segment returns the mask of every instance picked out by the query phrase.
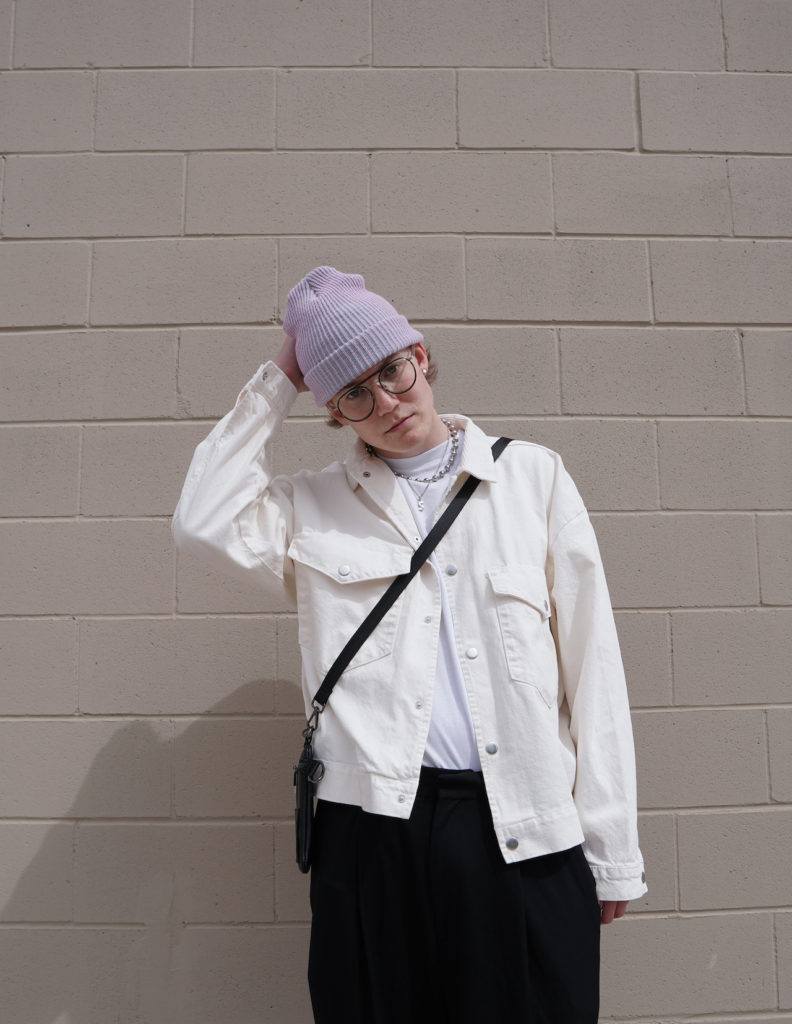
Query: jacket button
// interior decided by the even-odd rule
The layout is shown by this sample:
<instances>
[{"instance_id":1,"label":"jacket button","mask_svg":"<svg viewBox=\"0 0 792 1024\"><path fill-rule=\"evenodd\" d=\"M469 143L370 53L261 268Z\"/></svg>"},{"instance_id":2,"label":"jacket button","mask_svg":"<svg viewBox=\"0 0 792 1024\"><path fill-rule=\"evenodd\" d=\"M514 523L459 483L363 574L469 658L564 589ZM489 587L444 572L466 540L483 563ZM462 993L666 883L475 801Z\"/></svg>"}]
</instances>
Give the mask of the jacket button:
<instances>
[{"instance_id":1,"label":"jacket button","mask_svg":"<svg viewBox=\"0 0 792 1024\"><path fill-rule=\"evenodd\" d=\"M446 571L447 575L452 576L454 575L459 571L455 565L451 564L446 567Z\"/></svg>"},{"instance_id":2,"label":"jacket button","mask_svg":"<svg viewBox=\"0 0 792 1024\"><path fill-rule=\"evenodd\" d=\"M338 567L338 574L341 576L347 576L350 574L351 570L349 565L342 565Z\"/></svg>"},{"instance_id":3,"label":"jacket button","mask_svg":"<svg viewBox=\"0 0 792 1024\"><path fill-rule=\"evenodd\" d=\"M491 755L496 753L498 749L497 744L493 743L488 743L485 748L486 752Z\"/></svg>"},{"instance_id":4,"label":"jacket button","mask_svg":"<svg viewBox=\"0 0 792 1024\"><path fill-rule=\"evenodd\" d=\"M405 795L403 794L399 794L398 798L398 802L400 803L404 803L406 799Z\"/></svg>"},{"instance_id":5,"label":"jacket button","mask_svg":"<svg viewBox=\"0 0 792 1024\"><path fill-rule=\"evenodd\" d=\"M510 838L506 840L506 847L511 850L517 849L519 843L516 838Z\"/></svg>"},{"instance_id":6,"label":"jacket button","mask_svg":"<svg viewBox=\"0 0 792 1024\"><path fill-rule=\"evenodd\" d=\"M646 879L646 875L644 871L643 873L642 871L641 878L642 883L645 883Z\"/></svg>"},{"instance_id":7,"label":"jacket button","mask_svg":"<svg viewBox=\"0 0 792 1024\"><path fill-rule=\"evenodd\" d=\"M364 478L370 478L371 474L370 471L364 471L362 475L363 475Z\"/></svg>"},{"instance_id":8,"label":"jacket button","mask_svg":"<svg viewBox=\"0 0 792 1024\"><path fill-rule=\"evenodd\" d=\"M469 647L465 653L467 658L472 660L478 657L478 652L477 648L473 647Z\"/></svg>"}]
</instances>

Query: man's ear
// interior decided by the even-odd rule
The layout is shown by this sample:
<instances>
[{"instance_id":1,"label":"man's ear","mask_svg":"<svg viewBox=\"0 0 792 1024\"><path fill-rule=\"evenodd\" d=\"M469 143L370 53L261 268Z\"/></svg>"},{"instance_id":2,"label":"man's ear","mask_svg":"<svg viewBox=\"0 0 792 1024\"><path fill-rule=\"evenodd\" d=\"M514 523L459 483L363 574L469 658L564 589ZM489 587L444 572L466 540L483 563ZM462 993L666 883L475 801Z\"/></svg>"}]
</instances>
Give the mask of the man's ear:
<instances>
[{"instance_id":1,"label":"man's ear","mask_svg":"<svg viewBox=\"0 0 792 1024\"><path fill-rule=\"evenodd\" d=\"M416 342L414 345L414 352L416 363L420 373L429 368L429 362L425 347L422 342Z\"/></svg>"},{"instance_id":2,"label":"man's ear","mask_svg":"<svg viewBox=\"0 0 792 1024\"><path fill-rule=\"evenodd\" d=\"M343 425L347 422L342 415L334 409L333 409L328 402L325 407L332 418Z\"/></svg>"}]
</instances>

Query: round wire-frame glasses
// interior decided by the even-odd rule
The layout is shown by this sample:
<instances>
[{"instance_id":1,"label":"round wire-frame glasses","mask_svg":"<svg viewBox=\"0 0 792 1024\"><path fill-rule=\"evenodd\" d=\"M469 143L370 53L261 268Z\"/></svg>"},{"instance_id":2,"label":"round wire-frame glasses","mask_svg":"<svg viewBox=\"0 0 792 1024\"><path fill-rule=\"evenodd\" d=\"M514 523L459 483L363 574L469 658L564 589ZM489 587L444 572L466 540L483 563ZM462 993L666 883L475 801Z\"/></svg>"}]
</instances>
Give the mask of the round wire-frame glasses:
<instances>
[{"instance_id":1,"label":"round wire-frame glasses","mask_svg":"<svg viewBox=\"0 0 792 1024\"><path fill-rule=\"evenodd\" d=\"M390 361L368 376L345 391L339 398L335 406L329 406L351 422L359 422L366 419L373 413L375 406L374 394L370 387L365 386L365 382L376 376L379 387L388 394L403 394L413 387L417 378L417 371L413 361L413 353L411 349L410 355L398 357Z\"/></svg>"}]
</instances>

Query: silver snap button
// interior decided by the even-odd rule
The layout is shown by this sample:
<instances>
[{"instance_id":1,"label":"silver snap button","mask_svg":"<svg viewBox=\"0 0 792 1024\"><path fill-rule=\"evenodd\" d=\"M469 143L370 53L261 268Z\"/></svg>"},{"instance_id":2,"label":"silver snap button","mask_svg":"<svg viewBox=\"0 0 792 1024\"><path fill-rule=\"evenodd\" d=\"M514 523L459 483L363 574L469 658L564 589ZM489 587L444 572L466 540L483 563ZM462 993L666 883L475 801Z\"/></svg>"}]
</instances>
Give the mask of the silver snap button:
<instances>
[{"instance_id":1,"label":"silver snap button","mask_svg":"<svg viewBox=\"0 0 792 1024\"><path fill-rule=\"evenodd\" d=\"M363 474L364 478L369 478L371 475L372 474L368 471L364 471Z\"/></svg>"},{"instance_id":2,"label":"silver snap button","mask_svg":"<svg viewBox=\"0 0 792 1024\"><path fill-rule=\"evenodd\" d=\"M549 610L549 605L547 599L545 599L543 603L544 603L544 608L546 611Z\"/></svg>"},{"instance_id":3,"label":"silver snap button","mask_svg":"<svg viewBox=\"0 0 792 1024\"><path fill-rule=\"evenodd\" d=\"M405 795L403 794L399 794L398 798L398 802L400 803L404 803L406 799Z\"/></svg>"},{"instance_id":4,"label":"silver snap button","mask_svg":"<svg viewBox=\"0 0 792 1024\"><path fill-rule=\"evenodd\" d=\"M415 707L420 710L423 706L422 700L418 700L415 703Z\"/></svg>"},{"instance_id":5,"label":"silver snap button","mask_svg":"<svg viewBox=\"0 0 792 1024\"><path fill-rule=\"evenodd\" d=\"M425 615L424 622L429 625L432 621L432 617L427 615L426 617Z\"/></svg>"},{"instance_id":6,"label":"silver snap button","mask_svg":"<svg viewBox=\"0 0 792 1024\"><path fill-rule=\"evenodd\" d=\"M350 574L351 570L349 565L342 565L338 567L338 574L341 576L347 576Z\"/></svg>"},{"instance_id":7,"label":"silver snap button","mask_svg":"<svg viewBox=\"0 0 792 1024\"><path fill-rule=\"evenodd\" d=\"M448 565L446 568L447 575L452 576L454 575L459 571L455 565Z\"/></svg>"},{"instance_id":8,"label":"silver snap button","mask_svg":"<svg viewBox=\"0 0 792 1024\"><path fill-rule=\"evenodd\" d=\"M486 752L491 755L496 753L498 749L497 744L493 743L488 743L485 748Z\"/></svg>"},{"instance_id":9,"label":"silver snap button","mask_svg":"<svg viewBox=\"0 0 792 1024\"><path fill-rule=\"evenodd\" d=\"M269 374L266 370L261 372L261 379L262 381L266 381L269 377Z\"/></svg>"},{"instance_id":10,"label":"silver snap button","mask_svg":"<svg viewBox=\"0 0 792 1024\"><path fill-rule=\"evenodd\" d=\"M519 843L516 838L509 838L506 842L506 847L511 850L517 849Z\"/></svg>"},{"instance_id":11,"label":"silver snap button","mask_svg":"<svg viewBox=\"0 0 792 1024\"><path fill-rule=\"evenodd\" d=\"M645 872L642 872L641 877L641 881L644 882L646 881L646 876Z\"/></svg>"},{"instance_id":12,"label":"silver snap button","mask_svg":"<svg viewBox=\"0 0 792 1024\"><path fill-rule=\"evenodd\" d=\"M465 653L467 658L472 660L478 657L478 652L477 648L473 647L469 647Z\"/></svg>"}]
</instances>

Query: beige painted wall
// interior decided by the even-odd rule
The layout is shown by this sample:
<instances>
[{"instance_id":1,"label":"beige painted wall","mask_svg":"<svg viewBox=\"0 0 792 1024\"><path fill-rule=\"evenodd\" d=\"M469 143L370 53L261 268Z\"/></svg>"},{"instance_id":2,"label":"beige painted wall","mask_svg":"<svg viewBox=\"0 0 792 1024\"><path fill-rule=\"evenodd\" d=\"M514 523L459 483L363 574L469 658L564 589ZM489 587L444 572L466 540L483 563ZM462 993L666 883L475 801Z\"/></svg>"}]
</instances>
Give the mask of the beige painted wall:
<instances>
[{"instance_id":1,"label":"beige painted wall","mask_svg":"<svg viewBox=\"0 0 792 1024\"><path fill-rule=\"evenodd\" d=\"M362 273L423 331L441 365L439 406L472 414L487 428L537 440L561 452L592 511L614 601L630 686L639 766L640 827L650 893L604 933L602 1021L792 1022L792 460L792 2L766 0L0 0L0 233L0 563L0 1016L10 1024L306 1024L307 889L292 860L290 769L301 729L293 619L174 551L168 523L192 452L263 360L277 351L287 289L319 262ZM317 420L311 399L301 396L278 448L279 468L321 465L348 443Z\"/></svg>"}]
</instances>

